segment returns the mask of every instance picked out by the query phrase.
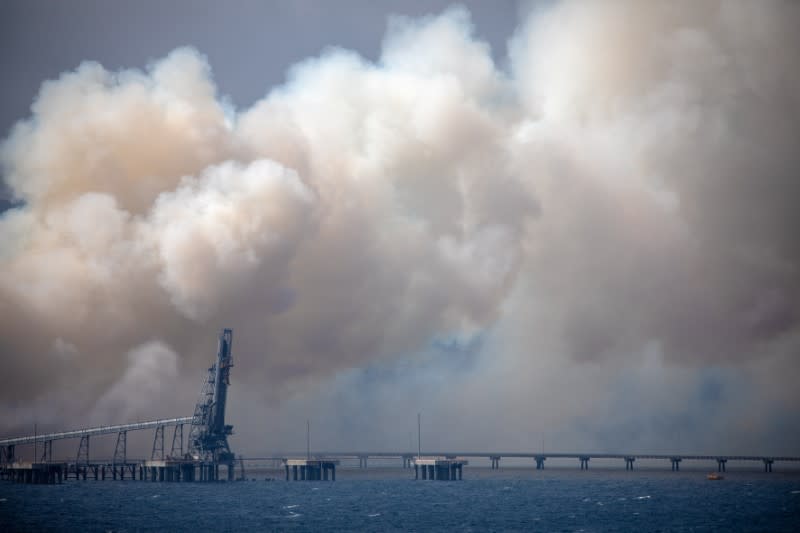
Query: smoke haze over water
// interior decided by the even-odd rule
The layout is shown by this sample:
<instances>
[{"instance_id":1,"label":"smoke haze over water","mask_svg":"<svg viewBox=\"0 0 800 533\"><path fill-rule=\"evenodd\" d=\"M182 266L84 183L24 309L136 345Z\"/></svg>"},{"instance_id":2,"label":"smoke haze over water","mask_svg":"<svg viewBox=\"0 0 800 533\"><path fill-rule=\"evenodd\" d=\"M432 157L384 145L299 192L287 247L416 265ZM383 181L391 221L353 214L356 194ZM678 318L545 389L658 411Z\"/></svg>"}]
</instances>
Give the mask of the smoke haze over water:
<instances>
[{"instance_id":1,"label":"smoke haze over water","mask_svg":"<svg viewBox=\"0 0 800 533\"><path fill-rule=\"evenodd\" d=\"M314 419L316 440L326 447L407 448L417 410L431 423L430 447L532 449L546 436L548 448L571 449L790 453L799 451L800 245L795 229L800 226L800 71L795 64L800 47L800 4L785 2L564 2L524 11L503 61L475 36L468 10L457 7L420 19L390 18L379 61L371 62L351 51L332 48L291 68L286 81L244 110L219 95L203 51L181 47L142 70L110 71L90 61L42 85L28 119L17 124L0 149L4 177L19 205L0 214L0 352L6 377L0 391L0 432L24 432L34 418L50 428L190 414L221 326L235 329L230 411L236 451L302 448L303 419Z\"/></svg>"}]
</instances>

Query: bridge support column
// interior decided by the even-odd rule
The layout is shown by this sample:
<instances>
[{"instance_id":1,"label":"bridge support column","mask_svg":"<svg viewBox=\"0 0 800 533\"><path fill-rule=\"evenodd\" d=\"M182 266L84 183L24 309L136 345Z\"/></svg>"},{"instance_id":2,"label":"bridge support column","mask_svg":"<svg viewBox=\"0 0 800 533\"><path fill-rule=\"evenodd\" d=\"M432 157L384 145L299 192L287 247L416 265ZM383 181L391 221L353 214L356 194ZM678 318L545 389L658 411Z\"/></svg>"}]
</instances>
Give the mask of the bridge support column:
<instances>
[{"instance_id":1,"label":"bridge support column","mask_svg":"<svg viewBox=\"0 0 800 533\"><path fill-rule=\"evenodd\" d=\"M544 464L546 457L542 456L535 456L536 465L536 469L539 470L543 470L544 468Z\"/></svg>"},{"instance_id":2,"label":"bridge support column","mask_svg":"<svg viewBox=\"0 0 800 533\"><path fill-rule=\"evenodd\" d=\"M680 469L680 463L682 459L678 457L674 457L670 459L672 466L672 471L679 471Z\"/></svg>"},{"instance_id":3,"label":"bridge support column","mask_svg":"<svg viewBox=\"0 0 800 533\"><path fill-rule=\"evenodd\" d=\"M635 457L626 457L625 460L626 466L626 470L631 470L631 472L634 468L634 465Z\"/></svg>"},{"instance_id":4,"label":"bridge support column","mask_svg":"<svg viewBox=\"0 0 800 533\"><path fill-rule=\"evenodd\" d=\"M772 459L763 459L765 470L765 472L772 472L772 467L774 460Z\"/></svg>"},{"instance_id":5,"label":"bridge support column","mask_svg":"<svg viewBox=\"0 0 800 533\"><path fill-rule=\"evenodd\" d=\"M718 458L717 460L718 466L718 472L725 472L726 470L726 465L727 459L722 458Z\"/></svg>"},{"instance_id":6,"label":"bridge support column","mask_svg":"<svg viewBox=\"0 0 800 533\"><path fill-rule=\"evenodd\" d=\"M490 456L491 464L491 470L495 470L499 469L499 465L501 457L499 456Z\"/></svg>"},{"instance_id":7,"label":"bridge support column","mask_svg":"<svg viewBox=\"0 0 800 533\"><path fill-rule=\"evenodd\" d=\"M583 470L588 470L589 459L591 459L588 457L580 457L580 469Z\"/></svg>"}]
</instances>

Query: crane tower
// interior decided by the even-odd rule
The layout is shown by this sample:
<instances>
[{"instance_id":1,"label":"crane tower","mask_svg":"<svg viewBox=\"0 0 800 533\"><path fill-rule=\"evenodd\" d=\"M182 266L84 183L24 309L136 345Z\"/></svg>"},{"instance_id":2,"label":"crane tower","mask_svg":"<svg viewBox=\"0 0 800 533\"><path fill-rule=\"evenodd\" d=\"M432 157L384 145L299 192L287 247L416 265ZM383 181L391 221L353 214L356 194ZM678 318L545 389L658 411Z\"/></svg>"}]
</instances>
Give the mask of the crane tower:
<instances>
[{"instance_id":1,"label":"crane tower","mask_svg":"<svg viewBox=\"0 0 800 533\"><path fill-rule=\"evenodd\" d=\"M212 464L216 466L228 465L228 478L232 477L235 456L230 450L227 437L232 434L232 425L225 424L225 413L227 394L227 389L230 384L230 369L232 365L232 338L233 334L231 329L223 329L219 337L216 363L210 367L194 412L189 439L189 453L194 460Z\"/></svg>"}]
</instances>

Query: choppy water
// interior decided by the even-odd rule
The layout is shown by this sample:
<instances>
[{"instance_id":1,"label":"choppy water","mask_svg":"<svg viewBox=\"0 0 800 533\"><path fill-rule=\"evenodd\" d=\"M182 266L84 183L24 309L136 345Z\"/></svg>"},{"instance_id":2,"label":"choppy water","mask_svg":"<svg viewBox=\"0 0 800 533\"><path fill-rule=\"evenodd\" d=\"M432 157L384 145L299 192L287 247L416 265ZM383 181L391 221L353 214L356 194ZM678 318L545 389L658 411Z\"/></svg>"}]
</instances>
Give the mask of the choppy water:
<instances>
[{"instance_id":1,"label":"choppy water","mask_svg":"<svg viewBox=\"0 0 800 533\"><path fill-rule=\"evenodd\" d=\"M309 531L332 530L369 531L744 531L800 531L800 474L727 473L724 481L707 481L704 472L641 472L553 470L541 472L530 469L507 469L496 472L478 468L465 469L462 482L413 481L413 470L371 468L366 471L339 470L337 482L265 482L261 472L259 481L212 484L177 484L134 482L71 482L58 486L28 486L0 483L0 531Z\"/></svg>"}]
</instances>

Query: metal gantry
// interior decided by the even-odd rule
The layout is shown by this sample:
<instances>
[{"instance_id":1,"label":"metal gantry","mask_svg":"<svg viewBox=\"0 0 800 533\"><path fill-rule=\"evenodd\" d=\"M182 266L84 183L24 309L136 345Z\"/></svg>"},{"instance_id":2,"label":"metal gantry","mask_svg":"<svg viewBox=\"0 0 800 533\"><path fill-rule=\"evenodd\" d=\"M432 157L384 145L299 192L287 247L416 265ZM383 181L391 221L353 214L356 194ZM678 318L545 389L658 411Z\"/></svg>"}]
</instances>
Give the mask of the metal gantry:
<instances>
[{"instance_id":1,"label":"metal gantry","mask_svg":"<svg viewBox=\"0 0 800 533\"><path fill-rule=\"evenodd\" d=\"M232 432L232 426L225 423L226 402L232 364L232 329L223 329L219 336L216 361L210 368L192 417L162 419L128 424L94 427L39 435L34 424L34 435L0 439L0 476L23 482L44 483L60 482L71 474L86 479L88 473L96 479L105 479L108 467L114 479L124 479L127 470L134 479L137 467L140 479L148 478L169 481L214 481L219 479L219 465L228 466L228 479L232 481L235 457L230 449L227 438ZM127 432L155 428L155 433L149 460L129 464L127 454ZM116 433L116 442L111 462L90 460L91 436ZM58 463L53 461L53 440L80 439L74 462L62 461ZM26 463L17 461L16 446L34 444L33 462ZM168 426L174 426L171 446L167 455L165 444L165 431ZM184 426L191 424L186 446L184 442ZM39 443L43 443L41 455L37 452Z\"/></svg>"},{"instance_id":2,"label":"metal gantry","mask_svg":"<svg viewBox=\"0 0 800 533\"><path fill-rule=\"evenodd\" d=\"M233 365L232 352L232 329L223 329L219 337L216 363L210 367L192 418L189 440L189 454L193 459L217 465L223 464L228 466L228 477L232 478L235 456L230 450L227 437L232 434L232 426L225 424L225 416L227 389L230 383L230 370Z\"/></svg>"},{"instance_id":3,"label":"metal gantry","mask_svg":"<svg viewBox=\"0 0 800 533\"><path fill-rule=\"evenodd\" d=\"M88 466L89 462L89 453L90 435L86 434L81 437L76 459L76 465L81 465Z\"/></svg>"},{"instance_id":4,"label":"metal gantry","mask_svg":"<svg viewBox=\"0 0 800 533\"><path fill-rule=\"evenodd\" d=\"M183 424L176 425L174 430L170 454L170 458L179 458L183 457Z\"/></svg>"},{"instance_id":5,"label":"metal gantry","mask_svg":"<svg viewBox=\"0 0 800 533\"><path fill-rule=\"evenodd\" d=\"M112 466L116 467L117 464L124 465L126 464L127 454L127 431L120 431L118 434L113 458L112 461Z\"/></svg>"},{"instance_id":6,"label":"metal gantry","mask_svg":"<svg viewBox=\"0 0 800 533\"><path fill-rule=\"evenodd\" d=\"M158 460L164 460L164 426L159 424L156 428L153 443L151 457L151 461Z\"/></svg>"}]
</instances>

